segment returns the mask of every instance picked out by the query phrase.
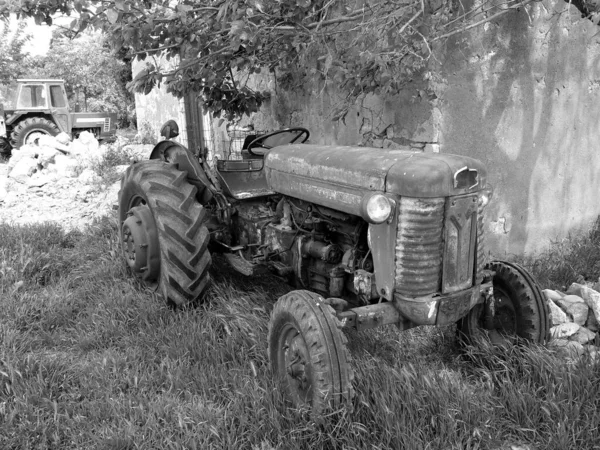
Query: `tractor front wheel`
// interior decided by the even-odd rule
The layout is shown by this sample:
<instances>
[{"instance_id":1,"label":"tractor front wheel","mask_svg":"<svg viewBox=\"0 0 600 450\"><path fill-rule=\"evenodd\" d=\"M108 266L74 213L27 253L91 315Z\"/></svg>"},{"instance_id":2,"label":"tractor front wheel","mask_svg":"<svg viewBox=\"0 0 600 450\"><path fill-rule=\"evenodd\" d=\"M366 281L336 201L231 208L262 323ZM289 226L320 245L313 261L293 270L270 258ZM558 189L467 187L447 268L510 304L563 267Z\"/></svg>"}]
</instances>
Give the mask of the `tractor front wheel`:
<instances>
[{"instance_id":1,"label":"tractor front wheel","mask_svg":"<svg viewBox=\"0 0 600 450\"><path fill-rule=\"evenodd\" d=\"M346 347L346 338L341 329L341 324L332 308L323 297L309 291L297 290L280 297L272 312L268 333L269 353L273 373L281 382L287 396L295 407L309 409L313 416L319 416L326 411L339 408L350 402L353 395L352 383L353 373L350 364L350 357Z\"/></svg>"},{"instance_id":2,"label":"tractor front wheel","mask_svg":"<svg viewBox=\"0 0 600 450\"><path fill-rule=\"evenodd\" d=\"M49 120L41 117L30 117L18 123L14 128L11 134L11 145L15 148L19 148L27 144L35 144L37 139L44 135L57 136L60 132L60 131L56 124Z\"/></svg>"},{"instance_id":3,"label":"tractor front wheel","mask_svg":"<svg viewBox=\"0 0 600 450\"><path fill-rule=\"evenodd\" d=\"M481 304L475 306L468 315L457 323L457 330L459 338L463 343L473 343L476 337L486 331L493 342L500 343L504 341L506 337L516 336L531 342L540 343L547 341L549 333L549 309L539 286L528 271L518 264L501 261L495 261L486 265L486 269L494 271L493 282L494 301L493 312L493 318L486 330L485 306Z\"/></svg>"},{"instance_id":4,"label":"tractor front wheel","mask_svg":"<svg viewBox=\"0 0 600 450\"><path fill-rule=\"evenodd\" d=\"M179 306L201 299L202 295L210 284L209 268L211 264L211 258L208 249L209 233L205 225L206 210L196 200L196 188L187 182L187 173L178 170L175 165L153 160L133 164L127 170L122 180L119 195L119 212L120 236L123 254L131 271L147 285L158 288L167 302Z\"/></svg>"}]
</instances>

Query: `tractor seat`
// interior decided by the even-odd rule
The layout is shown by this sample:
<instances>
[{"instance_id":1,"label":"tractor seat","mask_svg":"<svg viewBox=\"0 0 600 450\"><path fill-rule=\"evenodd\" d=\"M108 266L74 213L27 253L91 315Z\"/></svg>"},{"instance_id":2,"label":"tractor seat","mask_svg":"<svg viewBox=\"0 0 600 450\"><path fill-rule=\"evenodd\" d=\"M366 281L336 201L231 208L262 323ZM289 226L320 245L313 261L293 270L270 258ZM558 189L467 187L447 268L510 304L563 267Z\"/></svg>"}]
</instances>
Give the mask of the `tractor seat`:
<instances>
[{"instance_id":1,"label":"tractor seat","mask_svg":"<svg viewBox=\"0 0 600 450\"><path fill-rule=\"evenodd\" d=\"M239 200L275 194L268 187L267 182L263 168L264 161L261 157L260 159L232 160L217 160L217 174L220 183L226 194L238 200Z\"/></svg>"}]
</instances>

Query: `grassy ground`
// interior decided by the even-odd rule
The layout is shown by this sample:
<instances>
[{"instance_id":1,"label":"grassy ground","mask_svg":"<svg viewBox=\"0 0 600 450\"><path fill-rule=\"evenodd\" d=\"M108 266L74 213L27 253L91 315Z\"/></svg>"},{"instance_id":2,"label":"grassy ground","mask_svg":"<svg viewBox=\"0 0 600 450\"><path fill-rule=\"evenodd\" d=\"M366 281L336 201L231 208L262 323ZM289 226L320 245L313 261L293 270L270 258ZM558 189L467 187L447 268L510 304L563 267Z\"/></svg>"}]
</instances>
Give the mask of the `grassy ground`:
<instances>
[{"instance_id":1,"label":"grassy ground","mask_svg":"<svg viewBox=\"0 0 600 450\"><path fill-rule=\"evenodd\" d=\"M483 349L464 357L456 348L452 329L423 328L401 333L392 328L350 334L349 343L354 360L356 396L352 411L335 412L319 423L287 407L270 374L266 349L268 315L276 298L288 289L276 277L251 281L229 272L216 260L213 284L207 304L181 312L168 309L154 292L141 288L127 273L119 253L115 221L107 218L82 233L66 233L56 225L18 227L0 223L0 450L13 449L315 449L360 448L369 449L600 449L600 367L584 362L569 366L542 348Z\"/></svg>"}]
</instances>

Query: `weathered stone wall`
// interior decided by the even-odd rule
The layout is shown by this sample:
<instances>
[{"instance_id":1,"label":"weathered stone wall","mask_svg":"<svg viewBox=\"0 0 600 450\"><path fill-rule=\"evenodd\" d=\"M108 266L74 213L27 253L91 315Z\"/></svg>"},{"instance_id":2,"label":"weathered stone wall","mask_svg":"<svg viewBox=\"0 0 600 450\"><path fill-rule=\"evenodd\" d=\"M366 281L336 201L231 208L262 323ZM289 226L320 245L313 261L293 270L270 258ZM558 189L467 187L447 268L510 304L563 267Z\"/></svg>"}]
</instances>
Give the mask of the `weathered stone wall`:
<instances>
[{"instance_id":1,"label":"weathered stone wall","mask_svg":"<svg viewBox=\"0 0 600 450\"><path fill-rule=\"evenodd\" d=\"M487 214L491 249L497 254L535 252L545 248L550 241L588 225L600 212L597 196L600 188L600 153L596 147L599 136L597 123L600 116L600 50L597 34L600 28L582 17L575 8L562 1L545 1L532 4L521 11L509 14L496 23L490 23L448 43L440 58L441 64L434 70L439 78L435 88L438 97L440 140L442 151L473 156L485 162L490 172L489 180L495 186L495 197Z\"/></svg>"},{"instance_id":2,"label":"weathered stone wall","mask_svg":"<svg viewBox=\"0 0 600 450\"><path fill-rule=\"evenodd\" d=\"M182 101L167 93L164 84L159 88L155 88L147 95L136 93L135 98L137 125L139 133L151 133L158 140L162 139L159 134L161 126L168 120L175 120L180 128L180 137L176 139L187 145L186 123L184 106ZM134 78L145 66L145 61L134 61L132 67L132 73ZM166 64L166 60L161 63Z\"/></svg>"}]
</instances>

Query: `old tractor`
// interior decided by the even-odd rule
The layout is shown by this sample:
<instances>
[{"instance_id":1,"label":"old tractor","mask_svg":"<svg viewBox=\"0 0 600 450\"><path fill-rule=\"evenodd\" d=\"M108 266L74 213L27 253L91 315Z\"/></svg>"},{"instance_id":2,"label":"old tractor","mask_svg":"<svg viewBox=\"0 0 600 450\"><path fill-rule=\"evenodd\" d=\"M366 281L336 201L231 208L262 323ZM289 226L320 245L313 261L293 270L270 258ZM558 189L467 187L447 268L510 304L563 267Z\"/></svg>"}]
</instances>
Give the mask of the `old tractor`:
<instances>
[{"instance_id":1,"label":"old tractor","mask_svg":"<svg viewBox=\"0 0 600 450\"><path fill-rule=\"evenodd\" d=\"M119 198L120 237L124 256L132 272L148 285L156 287L169 304L180 305L201 299L210 283L211 252L222 252L234 269L250 277L266 269L288 280L296 289L278 299L272 310L268 335L269 355L272 367L294 405L310 407L315 414L343 405L351 399L353 374L343 329L363 330L393 324L402 330L421 325L443 326L456 323L460 338L469 341L482 334L504 338L509 335L540 343L548 337L548 311L541 292L531 275L519 265L500 261L486 262L483 218L491 193L482 162L463 156L374 148L314 145L306 144L310 132L303 128L290 128L250 139L239 160L218 160L212 165L176 142L165 140L156 145L149 160L130 165L123 178Z\"/></svg>"},{"instance_id":2,"label":"old tractor","mask_svg":"<svg viewBox=\"0 0 600 450\"><path fill-rule=\"evenodd\" d=\"M32 143L42 135L50 135L54 136L62 132L76 135L83 131L90 131L100 140L115 136L117 117L116 113L94 113L70 112L63 80L55 80L41 79L39 80L20 80L6 88L6 97L0 106L0 153L8 154L12 148L19 148L25 144Z\"/></svg>"}]
</instances>

